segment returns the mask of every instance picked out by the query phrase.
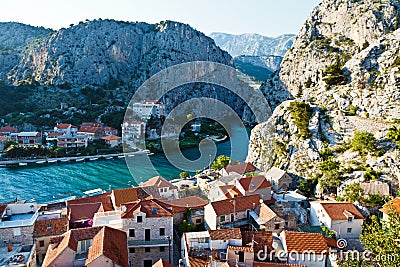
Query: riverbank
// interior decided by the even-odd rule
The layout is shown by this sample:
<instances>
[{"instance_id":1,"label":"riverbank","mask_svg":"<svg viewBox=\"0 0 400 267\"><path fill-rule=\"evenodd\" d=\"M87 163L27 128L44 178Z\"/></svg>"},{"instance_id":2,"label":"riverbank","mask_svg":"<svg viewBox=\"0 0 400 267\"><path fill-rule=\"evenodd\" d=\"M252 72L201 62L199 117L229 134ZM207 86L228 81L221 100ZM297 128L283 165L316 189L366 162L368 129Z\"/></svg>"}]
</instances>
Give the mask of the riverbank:
<instances>
[{"instance_id":1,"label":"riverbank","mask_svg":"<svg viewBox=\"0 0 400 267\"><path fill-rule=\"evenodd\" d=\"M0 161L0 168L18 167L31 166L37 166L58 163L72 163L77 162L92 161L110 159L129 157L143 155L147 154L148 156L150 153L150 151L146 150L141 151L126 153L103 154L99 155L81 156L66 157L56 158L46 158L30 159L8 160L4 160Z\"/></svg>"}]
</instances>

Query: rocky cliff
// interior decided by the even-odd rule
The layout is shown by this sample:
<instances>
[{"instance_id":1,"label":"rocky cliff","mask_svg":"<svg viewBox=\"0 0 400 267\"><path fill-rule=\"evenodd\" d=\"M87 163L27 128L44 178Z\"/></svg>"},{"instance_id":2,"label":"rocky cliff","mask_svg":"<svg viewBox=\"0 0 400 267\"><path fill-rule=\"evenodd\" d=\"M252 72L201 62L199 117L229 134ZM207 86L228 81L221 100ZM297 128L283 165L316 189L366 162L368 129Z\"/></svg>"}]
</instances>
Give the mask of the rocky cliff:
<instances>
[{"instance_id":1,"label":"rocky cliff","mask_svg":"<svg viewBox=\"0 0 400 267\"><path fill-rule=\"evenodd\" d=\"M351 175L357 170L368 168L384 173L390 181L399 176L399 165L396 161L399 153L392 141L387 139L387 133L391 127L395 126L400 116L400 59L399 55L400 45L399 15L400 1L324 0L318 7L314 9L297 36L292 47L284 57L280 71L264 83L261 88L270 102L271 108L275 109L274 114L268 122L257 126L252 132L248 160L265 171L273 165L286 169L294 175L307 178L313 177L320 172L320 167L325 149L332 150L334 159L340 162L342 175ZM376 140L375 145L380 152L364 155L349 148L349 142L353 137L356 130L369 132L375 135ZM303 119L310 134L301 136L298 125L299 117L294 116L288 98L309 105L309 117Z\"/></svg>"},{"instance_id":2,"label":"rocky cliff","mask_svg":"<svg viewBox=\"0 0 400 267\"><path fill-rule=\"evenodd\" d=\"M234 57L242 55L253 56L266 56L268 55L283 56L286 52L292 45L295 35L291 34L287 34L276 37L270 37L264 36L257 34L242 34L238 35L223 33L211 33L209 37L213 38L218 46L227 51Z\"/></svg>"}]
</instances>

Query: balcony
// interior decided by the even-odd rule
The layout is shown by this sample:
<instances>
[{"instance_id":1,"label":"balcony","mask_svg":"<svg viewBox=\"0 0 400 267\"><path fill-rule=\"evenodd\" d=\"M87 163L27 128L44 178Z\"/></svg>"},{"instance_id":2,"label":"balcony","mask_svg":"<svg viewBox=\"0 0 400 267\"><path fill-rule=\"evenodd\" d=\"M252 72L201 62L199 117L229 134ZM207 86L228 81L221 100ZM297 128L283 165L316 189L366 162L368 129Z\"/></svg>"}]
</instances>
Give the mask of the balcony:
<instances>
[{"instance_id":1,"label":"balcony","mask_svg":"<svg viewBox=\"0 0 400 267\"><path fill-rule=\"evenodd\" d=\"M155 240L146 241L142 240L128 240L128 247L145 247L162 246L168 246L168 240L166 239L159 239Z\"/></svg>"}]
</instances>

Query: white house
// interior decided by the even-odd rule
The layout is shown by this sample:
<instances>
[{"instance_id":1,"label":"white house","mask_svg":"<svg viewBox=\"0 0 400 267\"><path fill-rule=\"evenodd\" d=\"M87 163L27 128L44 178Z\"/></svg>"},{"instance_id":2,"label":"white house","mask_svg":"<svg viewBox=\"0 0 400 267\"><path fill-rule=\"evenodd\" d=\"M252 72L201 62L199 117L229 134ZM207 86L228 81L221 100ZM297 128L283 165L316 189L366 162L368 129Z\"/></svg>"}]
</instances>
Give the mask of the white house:
<instances>
[{"instance_id":1,"label":"white house","mask_svg":"<svg viewBox=\"0 0 400 267\"><path fill-rule=\"evenodd\" d=\"M165 178L158 176L152 178L147 181L140 184L140 187L146 192L148 192L155 197L170 199L176 199L179 197L178 194L178 187L174 185L165 179Z\"/></svg>"},{"instance_id":2,"label":"white house","mask_svg":"<svg viewBox=\"0 0 400 267\"><path fill-rule=\"evenodd\" d=\"M78 127L71 124L57 124L54 128L54 132L61 133L62 133L66 135L72 135L72 136L76 135L78 131Z\"/></svg>"},{"instance_id":3,"label":"white house","mask_svg":"<svg viewBox=\"0 0 400 267\"><path fill-rule=\"evenodd\" d=\"M144 138L145 130L145 124L144 122L134 121L124 121L121 126L122 130L122 142L134 147L135 142L141 138Z\"/></svg>"},{"instance_id":4,"label":"white house","mask_svg":"<svg viewBox=\"0 0 400 267\"><path fill-rule=\"evenodd\" d=\"M148 119L152 116L158 117L158 118L164 115L165 113L165 105L160 102L161 101L155 100L144 100L140 103L134 103L132 107L133 114L139 117L143 120Z\"/></svg>"},{"instance_id":5,"label":"white house","mask_svg":"<svg viewBox=\"0 0 400 267\"><path fill-rule=\"evenodd\" d=\"M354 239L358 239L362 231L362 227L364 219L364 217L352 203L341 202L323 201L311 201L310 204L310 222L312 226L325 226L336 233L337 238Z\"/></svg>"}]
</instances>

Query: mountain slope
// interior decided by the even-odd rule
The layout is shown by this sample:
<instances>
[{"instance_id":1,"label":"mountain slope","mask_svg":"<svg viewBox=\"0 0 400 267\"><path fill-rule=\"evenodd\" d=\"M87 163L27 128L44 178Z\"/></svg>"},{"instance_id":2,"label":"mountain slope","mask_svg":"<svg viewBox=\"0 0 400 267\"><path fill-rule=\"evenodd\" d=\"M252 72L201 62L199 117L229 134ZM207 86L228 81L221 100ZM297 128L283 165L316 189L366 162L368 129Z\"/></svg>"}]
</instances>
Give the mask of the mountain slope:
<instances>
[{"instance_id":1,"label":"mountain slope","mask_svg":"<svg viewBox=\"0 0 400 267\"><path fill-rule=\"evenodd\" d=\"M327 159L337 161L340 167L335 171L335 175L340 174L340 179L355 177L357 172L376 171L393 184L397 184L400 178L398 161L400 152L393 140L386 137L393 127L399 128L398 121L400 114L400 58L399 1L388 1L324 0L311 14L300 31L292 47L285 56L279 72L265 82L261 88L275 111L269 121L259 125L252 131L248 159L263 170L267 170L274 165L287 170L295 176L306 178L327 175L325 170L321 167ZM372 133L376 139L369 151L360 152L350 144L357 131Z\"/></svg>"},{"instance_id":2,"label":"mountain slope","mask_svg":"<svg viewBox=\"0 0 400 267\"><path fill-rule=\"evenodd\" d=\"M244 34L238 35L223 33L211 33L209 37L213 38L218 46L227 51L234 57L242 55L255 56L265 56L269 55L280 56L284 56L287 50L291 47L295 37L295 35L291 34L287 34L276 37L276 38L264 36L257 34Z\"/></svg>"}]
</instances>

